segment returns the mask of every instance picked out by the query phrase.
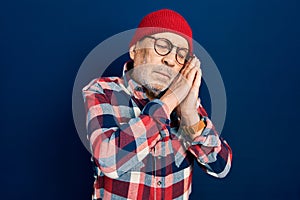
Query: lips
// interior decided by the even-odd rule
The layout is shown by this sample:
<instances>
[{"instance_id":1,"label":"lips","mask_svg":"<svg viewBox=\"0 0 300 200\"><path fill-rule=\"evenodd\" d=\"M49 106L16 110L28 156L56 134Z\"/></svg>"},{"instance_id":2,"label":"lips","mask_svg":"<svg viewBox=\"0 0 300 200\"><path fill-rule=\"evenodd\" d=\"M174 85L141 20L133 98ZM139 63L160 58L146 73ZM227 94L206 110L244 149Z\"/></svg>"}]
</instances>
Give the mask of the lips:
<instances>
[{"instance_id":1,"label":"lips","mask_svg":"<svg viewBox=\"0 0 300 200\"><path fill-rule=\"evenodd\" d=\"M161 72L162 71L154 71L154 73L156 73L169 79L171 78L169 74Z\"/></svg>"}]
</instances>

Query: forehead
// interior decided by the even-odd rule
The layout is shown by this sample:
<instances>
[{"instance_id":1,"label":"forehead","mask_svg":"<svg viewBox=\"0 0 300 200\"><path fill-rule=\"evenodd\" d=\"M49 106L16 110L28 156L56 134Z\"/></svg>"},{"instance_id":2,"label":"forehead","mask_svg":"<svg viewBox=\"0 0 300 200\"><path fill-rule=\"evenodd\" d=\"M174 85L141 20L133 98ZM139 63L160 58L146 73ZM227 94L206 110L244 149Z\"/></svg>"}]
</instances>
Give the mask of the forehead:
<instances>
[{"instance_id":1,"label":"forehead","mask_svg":"<svg viewBox=\"0 0 300 200\"><path fill-rule=\"evenodd\" d=\"M188 44L187 40L183 37L177 34L170 32L161 32L163 33L158 33L151 35L154 36L156 38L165 38L169 40L176 46L183 48L187 48L189 47Z\"/></svg>"}]
</instances>

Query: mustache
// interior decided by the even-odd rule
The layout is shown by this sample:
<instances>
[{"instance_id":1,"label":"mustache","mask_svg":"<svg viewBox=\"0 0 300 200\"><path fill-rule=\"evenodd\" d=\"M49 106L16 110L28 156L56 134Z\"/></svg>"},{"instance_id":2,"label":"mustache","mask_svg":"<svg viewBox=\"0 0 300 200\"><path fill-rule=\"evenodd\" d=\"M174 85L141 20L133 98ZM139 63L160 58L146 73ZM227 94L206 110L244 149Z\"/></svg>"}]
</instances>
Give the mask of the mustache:
<instances>
[{"instance_id":1,"label":"mustache","mask_svg":"<svg viewBox=\"0 0 300 200\"><path fill-rule=\"evenodd\" d=\"M137 66L139 69L143 69L143 68L147 69L151 68L153 72L154 71L159 72L163 72L169 76L169 77L173 77L174 75L178 73L179 72L175 72L173 69L166 65L162 64L154 64L144 63L146 64L142 64Z\"/></svg>"}]
</instances>

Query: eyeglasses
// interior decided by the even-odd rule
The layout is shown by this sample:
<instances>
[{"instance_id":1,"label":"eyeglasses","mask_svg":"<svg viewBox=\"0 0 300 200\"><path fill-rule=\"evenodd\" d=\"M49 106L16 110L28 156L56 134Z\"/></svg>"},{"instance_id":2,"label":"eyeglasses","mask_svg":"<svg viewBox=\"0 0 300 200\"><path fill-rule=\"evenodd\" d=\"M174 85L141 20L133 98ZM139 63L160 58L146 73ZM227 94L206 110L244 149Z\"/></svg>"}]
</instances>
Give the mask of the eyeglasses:
<instances>
[{"instance_id":1,"label":"eyeglasses","mask_svg":"<svg viewBox=\"0 0 300 200\"><path fill-rule=\"evenodd\" d=\"M154 44L154 48L157 54L163 56L167 55L171 52L174 47L176 47L176 60L179 64L184 65L187 60L188 60L189 56L189 49L185 48L183 48L173 45L168 39L164 38L157 38L150 36L145 36L145 38L150 38L155 40Z\"/></svg>"}]
</instances>

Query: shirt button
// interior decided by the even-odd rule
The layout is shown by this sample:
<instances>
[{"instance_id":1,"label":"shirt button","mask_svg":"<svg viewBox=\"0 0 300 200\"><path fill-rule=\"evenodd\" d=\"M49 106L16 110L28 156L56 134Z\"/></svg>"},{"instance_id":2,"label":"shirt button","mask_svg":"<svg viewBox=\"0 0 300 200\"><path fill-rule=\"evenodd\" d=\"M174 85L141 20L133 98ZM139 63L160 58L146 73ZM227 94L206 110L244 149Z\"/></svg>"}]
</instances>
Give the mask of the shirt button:
<instances>
[{"instance_id":1,"label":"shirt button","mask_svg":"<svg viewBox=\"0 0 300 200\"><path fill-rule=\"evenodd\" d=\"M161 181L158 181L157 184L159 187L161 185Z\"/></svg>"}]
</instances>

